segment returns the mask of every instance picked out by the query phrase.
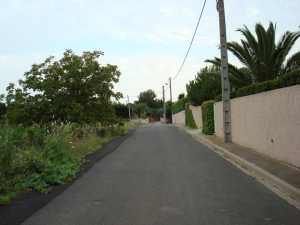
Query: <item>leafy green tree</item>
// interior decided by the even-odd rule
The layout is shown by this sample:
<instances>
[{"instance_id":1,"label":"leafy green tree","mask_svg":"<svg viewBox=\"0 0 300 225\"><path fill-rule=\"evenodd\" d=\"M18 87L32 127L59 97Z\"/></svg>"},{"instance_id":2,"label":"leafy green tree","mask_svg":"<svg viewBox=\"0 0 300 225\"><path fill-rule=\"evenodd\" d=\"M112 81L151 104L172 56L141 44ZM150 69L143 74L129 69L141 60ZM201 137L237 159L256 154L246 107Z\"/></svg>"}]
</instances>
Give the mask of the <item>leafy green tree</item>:
<instances>
[{"instance_id":1,"label":"leafy green tree","mask_svg":"<svg viewBox=\"0 0 300 225\"><path fill-rule=\"evenodd\" d=\"M25 73L25 78L19 82L21 88L15 88L12 84L7 88L8 92L7 98L8 110L8 117L11 122L20 123L33 123L64 122L90 123L98 121L104 123L109 123L113 121L114 110L112 104L112 99L118 99L122 95L114 90L114 85L119 79L120 73L116 65L108 65L102 66L98 60L103 53L99 51L85 52L81 55L76 55L72 50L67 50L61 59L55 61L53 56L48 58L42 63L33 65L31 70Z\"/></svg>"},{"instance_id":2,"label":"leafy green tree","mask_svg":"<svg viewBox=\"0 0 300 225\"><path fill-rule=\"evenodd\" d=\"M154 91L150 89L149 90L142 92L139 95L137 103L143 103L149 108L162 108L162 100L157 99L156 97L157 97Z\"/></svg>"},{"instance_id":3,"label":"leafy green tree","mask_svg":"<svg viewBox=\"0 0 300 225\"><path fill-rule=\"evenodd\" d=\"M20 88L16 88L14 84L10 83L6 89L7 91L6 101L7 105L7 118L9 122L20 124L18 123L27 124L33 123L32 122L32 118L36 117L34 116L36 115L31 114L32 110L30 110L30 106L34 105L33 104L33 103L29 101L28 94L24 92Z\"/></svg>"},{"instance_id":4,"label":"leafy green tree","mask_svg":"<svg viewBox=\"0 0 300 225\"><path fill-rule=\"evenodd\" d=\"M197 73L197 75L195 79L189 82L186 87L187 91L187 96L190 102L194 105L200 105L205 101L213 99L217 96L221 94L221 86L220 71L215 67L206 67L202 69L201 70L201 71Z\"/></svg>"},{"instance_id":5,"label":"leafy green tree","mask_svg":"<svg viewBox=\"0 0 300 225\"><path fill-rule=\"evenodd\" d=\"M158 120L162 115L163 109L163 104L162 100L157 99L156 96L155 92L152 90L150 89L140 93L137 101L136 104L143 104L142 108L145 110L146 115L154 118Z\"/></svg>"},{"instance_id":6,"label":"leafy green tree","mask_svg":"<svg viewBox=\"0 0 300 225\"><path fill-rule=\"evenodd\" d=\"M118 103L116 103L112 106L114 106L115 113L118 118L129 119L129 115L128 106L124 104Z\"/></svg>"},{"instance_id":7,"label":"leafy green tree","mask_svg":"<svg viewBox=\"0 0 300 225\"><path fill-rule=\"evenodd\" d=\"M229 78L232 90L237 89L242 87L247 86L253 83L254 81L254 79L249 69L245 67L239 68L229 63L228 66L229 74ZM206 60L206 62L212 63L216 68L220 68L221 66L221 60L218 58L216 58L212 60ZM221 71L218 71L219 75L221 74Z\"/></svg>"},{"instance_id":8,"label":"leafy green tree","mask_svg":"<svg viewBox=\"0 0 300 225\"><path fill-rule=\"evenodd\" d=\"M153 118L158 121L162 117L163 113L163 108L153 108L147 107L146 110L146 115Z\"/></svg>"},{"instance_id":9,"label":"leafy green tree","mask_svg":"<svg viewBox=\"0 0 300 225\"><path fill-rule=\"evenodd\" d=\"M178 100L182 99L186 96L184 95L186 94L182 93L178 95Z\"/></svg>"},{"instance_id":10,"label":"leafy green tree","mask_svg":"<svg viewBox=\"0 0 300 225\"><path fill-rule=\"evenodd\" d=\"M133 108L133 112L140 118L145 117L146 113L147 105L144 103L135 102L132 107Z\"/></svg>"},{"instance_id":11,"label":"leafy green tree","mask_svg":"<svg viewBox=\"0 0 300 225\"><path fill-rule=\"evenodd\" d=\"M300 69L300 50L287 59L287 57L295 43L300 36L300 32L292 32L286 31L276 44L276 26L271 22L266 30L259 22L255 27L255 34L251 33L247 26L237 30L245 37L241 41L241 43L233 42L228 42L228 50L233 53L245 67L249 70L250 74L249 74L244 70L240 70L233 65L229 65L229 70L237 79L246 80L252 79L252 83L275 79L289 72L292 72ZM216 58L213 60L206 60L220 67L220 59Z\"/></svg>"},{"instance_id":12,"label":"leafy green tree","mask_svg":"<svg viewBox=\"0 0 300 225\"><path fill-rule=\"evenodd\" d=\"M150 89L149 90L142 92L139 94L138 101L140 103L144 103L149 107L154 107L156 104L156 95L154 91Z\"/></svg>"}]
</instances>

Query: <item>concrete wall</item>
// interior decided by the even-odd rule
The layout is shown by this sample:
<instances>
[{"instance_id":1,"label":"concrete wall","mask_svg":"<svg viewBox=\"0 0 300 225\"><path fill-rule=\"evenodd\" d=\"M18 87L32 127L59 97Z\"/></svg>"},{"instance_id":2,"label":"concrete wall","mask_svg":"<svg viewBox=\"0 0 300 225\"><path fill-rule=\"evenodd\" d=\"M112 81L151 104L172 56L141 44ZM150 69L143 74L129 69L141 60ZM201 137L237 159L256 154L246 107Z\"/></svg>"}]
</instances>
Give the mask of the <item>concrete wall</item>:
<instances>
[{"instance_id":1,"label":"concrete wall","mask_svg":"<svg viewBox=\"0 0 300 225\"><path fill-rule=\"evenodd\" d=\"M299 85L289 87L270 91L253 95L237 98L231 100L231 108L232 112L231 116L232 122L232 142L251 148L261 153L296 166L300 168L300 85ZM222 103L219 102L214 105L215 130L216 136L223 137L222 107Z\"/></svg>"},{"instance_id":2,"label":"concrete wall","mask_svg":"<svg viewBox=\"0 0 300 225\"><path fill-rule=\"evenodd\" d=\"M178 125L182 125L185 126L185 111L181 111L181 112L174 114L173 115L172 120L173 118L173 123Z\"/></svg>"},{"instance_id":3,"label":"concrete wall","mask_svg":"<svg viewBox=\"0 0 300 225\"><path fill-rule=\"evenodd\" d=\"M194 106L190 105L190 109L192 112L195 122L197 126L197 128L202 128L202 111L201 106Z\"/></svg>"},{"instance_id":4,"label":"concrete wall","mask_svg":"<svg viewBox=\"0 0 300 225\"><path fill-rule=\"evenodd\" d=\"M224 137L223 132L223 118L222 109L223 105L222 102L218 102L214 104L214 123L215 131L215 135L222 138Z\"/></svg>"}]
</instances>

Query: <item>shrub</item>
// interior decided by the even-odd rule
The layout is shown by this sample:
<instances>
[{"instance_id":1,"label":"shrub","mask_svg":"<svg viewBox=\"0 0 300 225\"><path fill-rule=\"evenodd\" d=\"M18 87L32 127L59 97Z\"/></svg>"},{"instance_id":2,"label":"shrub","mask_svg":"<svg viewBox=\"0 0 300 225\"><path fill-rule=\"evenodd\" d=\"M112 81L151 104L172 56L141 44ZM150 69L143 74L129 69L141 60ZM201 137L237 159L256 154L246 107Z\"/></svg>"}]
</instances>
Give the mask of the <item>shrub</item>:
<instances>
[{"instance_id":1,"label":"shrub","mask_svg":"<svg viewBox=\"0 0 300 225\"><path fill-rule=\"evenodd\" d=\"M71 129L67 126L56 127L51 134L45 135L45 128L33 127L26 128L21 126L7 126L2 127L0 136L1 140L0 153L0 182L0 194L4 194L8 192L15 191L22 189L32 188L42 192L46 191L48 186L50 185L62 183L68 178L73 177L78 170L79 166L79 161L72 154L69 140L71 140Z\"/></svg>"},{"instance_id":2,"label":"shrub","mask_svg":"<svg viewBox=\"0 0 300 225\"><path fill-rule=\"evenodd\" d=\"M40 192L47 192L49 186L64 183L74 178L86 156L97 150L98 147L115 137L124 134L126 131L124 124L120 123L119 125L104 127L100 125L93 125L95 126L77 124L55 125L55 124L48 127L30 126L32 127L17 126L2 124L0 128L0 204L7 204L18 192L29 189L33 189Z\"/></svg>"},{"instance_id":3,"label":"shrub","mask_svg":"<svg viewBox=\"0 0 300 225\"><path fill-rule=\"evenodd\" d=\"M277 79L254 84L238 89L234 94L233 92L233 97L238 97L245 96L262 92L276 89L290 86L300 84L300 71L295 71L288 74L282 76Z\"/></svg>"},{"instance_id":4,"label":"shrub","mask_svg":"<svg viewBox=\"0 0 300 225\"><path fill-rule=\"evenodd\" d=\"M195 122L194 119L192 112L189 107L189 104L186 104L185 113L185 123L187 127L194 129L198 128L197 127Z\"/></svg>"},{"instance_id":5,"label":"shrub","mask_svg":"<svg viewBox=\"0 0 300 225\"><path fill-rule=\"evenodd\" d=\"M241 97L259 93L263 92L277 89L291 86L300 84L300 70L298 70L286 74L279 77L279 78L272 80L265 81L260 83L257 83L237 89L236 91L231 93L231 98ZM215 98L216 101L220 101L222 100L220 95Z\"/></svg>"},{"instance_id":6,"label":"shrub","mask_svg":"<svg viewBox=\"0 0 300 225\"><path fill-rule=\"evenodd\" d=\"M96 129L96 133L98 137L103 137L107 134L107 130L105 128L101 127L100 127Z\"/></svg>"},{"instance_id":7,"label":"shrub","mask_svg":"<svg viewBox=\"0 0 300 225\"><path fill-rule=\"evenodd\" d=\"M118 118L129 119L129 117L128 106L124 104L118 103L116 103L112 106L114 106L115 113Z\"/></svg>"},{"instance_id":8,"label":"shrub","mask_svg":"<svg viewBox=\"0 0 300 225\"><path fill-rule=\"evenodd\" d=\"M214 134L214 101L210 100L212 101L207 101L203 103L201 107L202 109L202 117L203 125L202 132L207 135L211 135Z\"/></svg>"}]
</instances>

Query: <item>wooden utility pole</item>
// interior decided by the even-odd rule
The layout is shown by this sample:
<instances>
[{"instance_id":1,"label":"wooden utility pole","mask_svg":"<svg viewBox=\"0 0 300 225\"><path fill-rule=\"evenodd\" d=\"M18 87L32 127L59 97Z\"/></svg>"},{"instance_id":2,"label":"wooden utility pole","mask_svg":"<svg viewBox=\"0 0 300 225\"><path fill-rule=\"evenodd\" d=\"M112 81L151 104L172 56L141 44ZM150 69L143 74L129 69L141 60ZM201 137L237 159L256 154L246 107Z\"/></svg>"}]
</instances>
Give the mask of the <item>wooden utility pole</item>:
<instances>
[{"instance_id":1,"label":"wooden utility pole","mask_svg":"<svg viewBox=\"0 0 300 225\"><path fill-rule=\"evenodd\" d=\"M166 110L165 95L165 88L163 84L162 88L163 98L163 114L164 122L166 123L167 122L166 119Z\"/></svg>"},{"instance_id":2,"label":"wooden utility pole","mask_svg":"<svg viewBox=\"0 0 300 225\"><path fill-rule=\"evenodd\" d=\"M221 70L222 90L223 112L223 124L224 138L224 142L231 142L231 123L230 90L230 85L228 73L228 58L227 47L226 26L225 13L224 4L224 0L217 0L217 8L219 15L220 38L221 50Z\"/></svg>"},{"instance_id":3,"label":"wooden utility pole","mask_svg":"<svg viewBox=\"0 0 300 225\"><path fill-rule=\"evenodd\" d=\"M172 79L170 76L169 80L169 84L170 94L170 108L171 114L170 123L172 124L173 123L172 118L173 115L172 110Z\"/></svg>"},{"instance_id":4,"label":"wooden utility pole","mask_svg":"<svg viewBox=\"0 0 300 225\"><path fill-rule=\"evenodd\" d=\"M129 120L131 120L131 111L130 104L129 95L127 95L128 105L128 111L129 115L128 113L129 117Z\"/></svg>"}]
</instances>

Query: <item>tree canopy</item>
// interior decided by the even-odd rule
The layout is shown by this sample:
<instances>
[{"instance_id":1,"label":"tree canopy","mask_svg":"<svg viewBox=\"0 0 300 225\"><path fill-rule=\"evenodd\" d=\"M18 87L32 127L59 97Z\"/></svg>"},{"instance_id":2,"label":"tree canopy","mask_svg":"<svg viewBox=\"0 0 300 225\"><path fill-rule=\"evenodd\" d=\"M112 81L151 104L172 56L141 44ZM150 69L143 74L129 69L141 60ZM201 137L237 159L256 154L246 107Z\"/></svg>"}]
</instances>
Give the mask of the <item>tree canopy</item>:
<instances>
[{"instance_id":1,"label":"tree canopy","mask_svg":"<svg viewBox=\"0 0 300 225\"><path fill-rule=\"evenodd\" d=\"M288 31L284 33L277 43L276 40L276 26L271 22L266 30L262 24L257 23L255 27L255 34L252 33L247 26L237 30L243 35L244 39L240 39L240 43L234 41L228 43L228 50L233 53L248 70L249 71L241 70L231 64L229 66L229 70L235 81L246 82L252 81L252 83L261 82L277 78L289 72L292 72L300 69L300 53L299 51L292 55L291 57L287 58L292 48L297 40L300 36L300 32L292 32ZM219 58L215 58L214 60L206 60L220 67L221 62Z\"/></svg>"},{"instance_id":2,"label":"tree canopy","mask_svg":"<svg viewBox=\"0 0 300 225\"><path fill-rule=\"evenodd\" d=\"M103 53L99 51L85 52L81 55L76 55L71 49L64 52L62 59L54 60L54 57L50 57L40 64L33 64L31 70L25 73L25 78L19 82L21 88L17 88L11 83L7 88L8 94L6 98L8 107L8 118L11 122L22 123L74 122L81 123L88 123L97 121L105 123L109 121L113 115L112 100L121 97L120 93L114 91L114 85L119 79L120 73L116 65L101 65L98 60Z\"/></svg>"},{"instance_id":3,"label":"tree canopy","mask_svg":"<svg viewBox=\"0 0 300 225\"><path fill-rule=\"evenodd\" d=\"M202 69L201 70L201 71L197 73L197 75L194 80L190 81L188 85L186 86L187 92L187 96L190 102L194 105L201 105L204 101L212 99L221 94L221 85L220 72L217 67L212 66L214 67L206 67Z\"/></svg>"},{"instance_id":4,"label":"tree canopy","mask_svg":"<svg viewBox=\"0 0 300 225\"><path fill-rule=\"evenodd\" d=\"M144 103L148 106L152 108L155 103L156 94L155 93L153 90L149 89L149 90L144 91L139 94L138 98L138 102L143 103Z\"/></svg>"},{"instance_id":5,"label":"tree canopy","mask_svg":"<svg viewBox=\"0 0 300 225\"><path fill-rule=\"evenodd\" d=\"M162 100L157 99L157 97L154 91L150 89L145 91L144 91L139 94L138 101L135 102L136 107L136 111L138 115L142 115L145 114L152 117L159 119L162 114L163 110L162 108L163 106Z\"/></svg>"},{"instance_id":6,"label":"tree canopy","mask_svg":"<svg viewBox=\"0 0 300 225\"><path fill-rule=\"evenodd\" d=\"M178 100L182 99L186 96L184 95L186 94L182 93L178 95Z\"/></svg>"},{"instance_id":7,"label":"tree canopy","mask_svg":"<svg viewBox=\"0 0 300 225\"><path fill-rule=\"evenodd\" d=\"M139 94L138 101L139 103L143 103L146 104L147 107L152 108L158 108L162 107L162 102L160 100L156 99L156 95L154 91L150 89L145 91L144 91Z\"/></svg>"}]
</instances>

